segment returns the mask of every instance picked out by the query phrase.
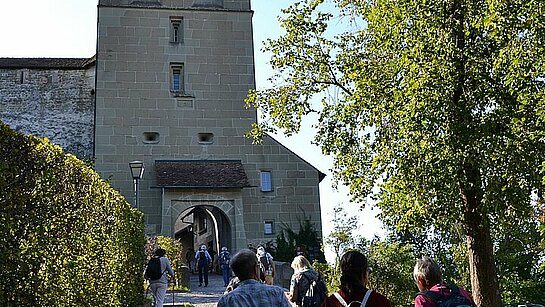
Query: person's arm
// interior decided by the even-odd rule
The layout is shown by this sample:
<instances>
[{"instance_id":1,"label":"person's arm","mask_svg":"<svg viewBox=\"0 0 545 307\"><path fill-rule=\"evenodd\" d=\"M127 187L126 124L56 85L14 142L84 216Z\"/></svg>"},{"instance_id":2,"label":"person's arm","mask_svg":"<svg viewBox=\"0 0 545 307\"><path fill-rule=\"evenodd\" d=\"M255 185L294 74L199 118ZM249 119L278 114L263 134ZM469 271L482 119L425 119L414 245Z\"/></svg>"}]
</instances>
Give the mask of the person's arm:
<instances>
[{"instance_id":1,"label":"person's arm","mask_svg":"<svg viewBox=\"0 0 545 307\"><path fill-rule=\"evenodd\" d=\"M290 290L287 295L289 300L289 301L294 303L297 301L298 295L298 289L296 279L292 277L290 284Z\"/></svg>"},{"instance_id":2,"label":"person's arm","mask_svg":"<svg viewBox=\"0 0 545 307\"><path fill-rule=\"evenodd\" d=\"M290 303L286 294L283 290L279 288L282 297L281 299L280 306L283 307L292 307L294 306Z\"/></svg>"},{"instance_id":3,"label":"person's arm","mask_svg":"<svg viewBox=\"0 0 545 307\"><path fill-rule=\"evenodd\" d=\"M171 264L168 258L164 258L166 259L166 269L169 275L173 277L174 275L174 271L172 269Z\"/></svg>"},{"instance_id":4,"label":"person's arm","mask_svg":"<svg viewBox=\"0 0 545 307\"><path fill-rule=\"evenodd\" d=\"M276 271L275 265L273 260L271 258L272 273L272 276L274 279Z\"/></svg>"}]
</instances>

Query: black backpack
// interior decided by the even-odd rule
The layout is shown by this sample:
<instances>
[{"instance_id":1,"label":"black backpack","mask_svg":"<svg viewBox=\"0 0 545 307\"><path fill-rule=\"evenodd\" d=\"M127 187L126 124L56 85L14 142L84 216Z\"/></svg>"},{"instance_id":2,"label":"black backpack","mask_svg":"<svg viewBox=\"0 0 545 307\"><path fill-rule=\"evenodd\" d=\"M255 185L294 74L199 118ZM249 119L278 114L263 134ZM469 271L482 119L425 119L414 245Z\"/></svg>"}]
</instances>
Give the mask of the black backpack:
<instances>
[{"instance_id":1,"label":"black backpack","mask_svg":"<svg viewBox=\"0 0 545 307\"><path fill-rule=\"evenodd\" d=\"M148 262L145 272L144 277L149 280L156 280L160 279L164 272L161 272L161 266L160 257L152 257Z\"/></svg>"},{"instance_id":2,"label":"black backpack","mask_svg":"<svg viewBox=\"0 0 545 307\"><path fill-rule=\"evenodd\" d=\"M208 258L207 256L206 258L206 252L202 250L200 250L197 257L198 259L198 265L201 266L207 266L209 261Z\"/></svg>"},{"instance_id":3,"label":"black backpack","mask_svg":"<svg viewBox=\"0 0 545 307\"><path fill-rule=\"evenodd\" d=\"M321 306L325 299L327 295L327 287L325 283L318 274L318 279L314 280L307 276L303 272L302 276L308 280L310 285L308 289L302 299L301 304L302 307L317 307Z\"/></svg>"},{"instance_id":4,"label":"black backpack","mask_svg":"<svg viewBox=\"0 0 545 307\"><path fill-rule=\"evenodd\" d=\"M263 272L271 269L271 264L269 258L268 256L267 258L267 254L266 252L263 256L259 257L259 261L261 269Z\"/></svg>"},{"instance_id":5,"label":"black backpack","mask_svg":"<svg viewBox=\"0 0 545 307\"><path fill-rule=\"evenodd\" d=\"M450 296L445 296L441 293L429 291L420 292L416 295L423 295L430 298L436 302L438 307L472 307L473 305L471 301L465 297L460 293L459 287L452 285L447 286L451 291Z\"/></svg>"},{"instance_id":6,"label":"black backpack","mask_svg":"<svg viewBox=\"0 0 545 307\"><path fill-rule=\"evenodd\" d=\"M229 252L225 251L222 251L220 255L220 264L225 266L229 266L230 260L230 256Z\"/></svg>"}]
</instances>

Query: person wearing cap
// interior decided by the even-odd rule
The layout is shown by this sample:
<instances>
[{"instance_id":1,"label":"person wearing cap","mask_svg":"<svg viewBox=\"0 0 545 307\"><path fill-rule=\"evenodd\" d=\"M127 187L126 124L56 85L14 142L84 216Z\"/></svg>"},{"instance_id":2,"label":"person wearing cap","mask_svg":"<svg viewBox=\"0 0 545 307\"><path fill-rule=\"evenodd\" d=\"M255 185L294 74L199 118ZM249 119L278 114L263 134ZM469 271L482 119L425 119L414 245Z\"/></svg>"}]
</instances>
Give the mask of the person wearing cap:
<instances>
[{"instance_id":1,"label":"person wearing cap","mask_svg":"<svg viewBox=\"0 0 545 307\"><path fill-rule=\"evenodd\" d=\"M201 287L204 280L204 287L207 287L208 283L208 269L212 261L212 259L209 253L208 253L206 245L202 245L199 250L198 252L197 250L195 257L199 275L199 285L197 286Z\"/></svg>"},{"instance_id":2,"label":"person wearing cap","mask_svg":"<svg viewBox=\"0 0 545 307\"><path fill-rule=\"evenodd\" d=\"M219 256L220 267L222 271L223 279L224 283L224 287L228 287L227 286L229 282L230 273L229 266L231 257L227 247L223 246Z\"/></svg>"}]
</instances>

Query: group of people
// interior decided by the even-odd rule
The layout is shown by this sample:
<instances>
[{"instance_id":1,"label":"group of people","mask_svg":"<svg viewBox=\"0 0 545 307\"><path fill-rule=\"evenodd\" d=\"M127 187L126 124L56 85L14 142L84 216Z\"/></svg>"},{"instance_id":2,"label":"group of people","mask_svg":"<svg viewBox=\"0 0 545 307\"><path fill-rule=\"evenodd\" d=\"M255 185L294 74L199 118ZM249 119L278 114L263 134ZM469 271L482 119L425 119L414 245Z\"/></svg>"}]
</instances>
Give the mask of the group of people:
<instances>
[{"instance_id":1,"label":"group of people","mask_svg":"<svg viewBox=\"0 0 545 307\"><path fill-rule=\"evenodd\" d=\"M386 307L392 306L389 300L383 295L368 288L369 275L371 271L366 256L358 251L350 251L341 256L340 267L341 271L340 284L339 290L327 296L327 290L319 273L315 272L308 260L302 255L296 256L291 265L294 270L290 284L290 288L287 293L279 287L260 282L261 268L255 252L245 249L238 252L232 259L231 266L239 285L227 292L219 301L217 306L247 307L254 306L293 306L300 307L311 306L334 307L361 306ZM469 293L460 287L443 283L441 270L438 264L429 257L424 257L416 262L413 273L414 280L420 292L415 297L415 307L420 307L455 306L476 307ZM313 299L305 300L310 294ZM319 298L322 300L317 302L315 298ZM315 293L320 290L325 293ZM322 286L318 286L321 282Z\"/></svg>"},{"instance_id":2,"label":"group of people","mask_svg":"<svg viewBox=\"0 0 545 307\"><path fill-rule=\"evenodd\" d=\"M369 275L371 271L366 256L358 251L348 251L341 257L340 266L341 271L340 284L339 290L328 296L327 289L319 273L314 270L308 260L302 255L296 256L291 264L294 272L291 278L290 288L287 293L283 288L273 285L275 270L272 256L261 246L257 250L242 249L231 258L228 249L224 246L219 256L226 292L220 299L217 306L243 307L258 306L304 307L309 306L336 307L359 306L390 307L391 303L385 296L368 288ZM424 257L416 262L413 273L414 281L420 292L415 297L415 307L436 307L446 303L454 303L458 306L476 307L469 293L461 287L445 284L442 279L441 269L435 261L428 257ZM164 256L164 250L158 248L154 257L162 258L160 262L163 273L159 279L150 281L150 288L156 302L156 306L162 306L166 290L167 279L165 273L174 275L168 260ZM199 269L199 286L208 285L208 266L204 266L212 260L204 244L195 255ZM235 277L229 282L230 269L234 272Z\"/></svg>"}]
</instances>

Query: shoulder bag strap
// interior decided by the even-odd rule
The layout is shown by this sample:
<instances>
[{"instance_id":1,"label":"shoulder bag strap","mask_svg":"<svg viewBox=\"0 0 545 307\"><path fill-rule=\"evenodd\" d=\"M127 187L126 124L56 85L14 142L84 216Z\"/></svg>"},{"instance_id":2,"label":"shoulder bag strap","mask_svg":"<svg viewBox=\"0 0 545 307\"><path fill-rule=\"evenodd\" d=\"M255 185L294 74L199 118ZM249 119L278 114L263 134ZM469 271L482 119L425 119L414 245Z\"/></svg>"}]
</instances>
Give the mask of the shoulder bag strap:
<instances>
[{"instance_id":1,"label":"shoulder bag strap","mask_svg":"<svg viewBox=\"0 0 545 307\"><path fill-rule=\"evenodd\" d=\"M366 304L372 292L372 290L367 290L367 291L361 303L361 306L364 307Z\"/></svg>"},{"instance_id":2,"label":"shoulder bag strap","mask_svg":"<svg viewBox=\"0 0 545 307\"><path fill-rule=\"evenodd\" d=\"M346 307L348 306L346 302L340 295L338 292L335 292L333 293L334 295L341 304L342 306Z\"/></svg>"}]
</instances>

